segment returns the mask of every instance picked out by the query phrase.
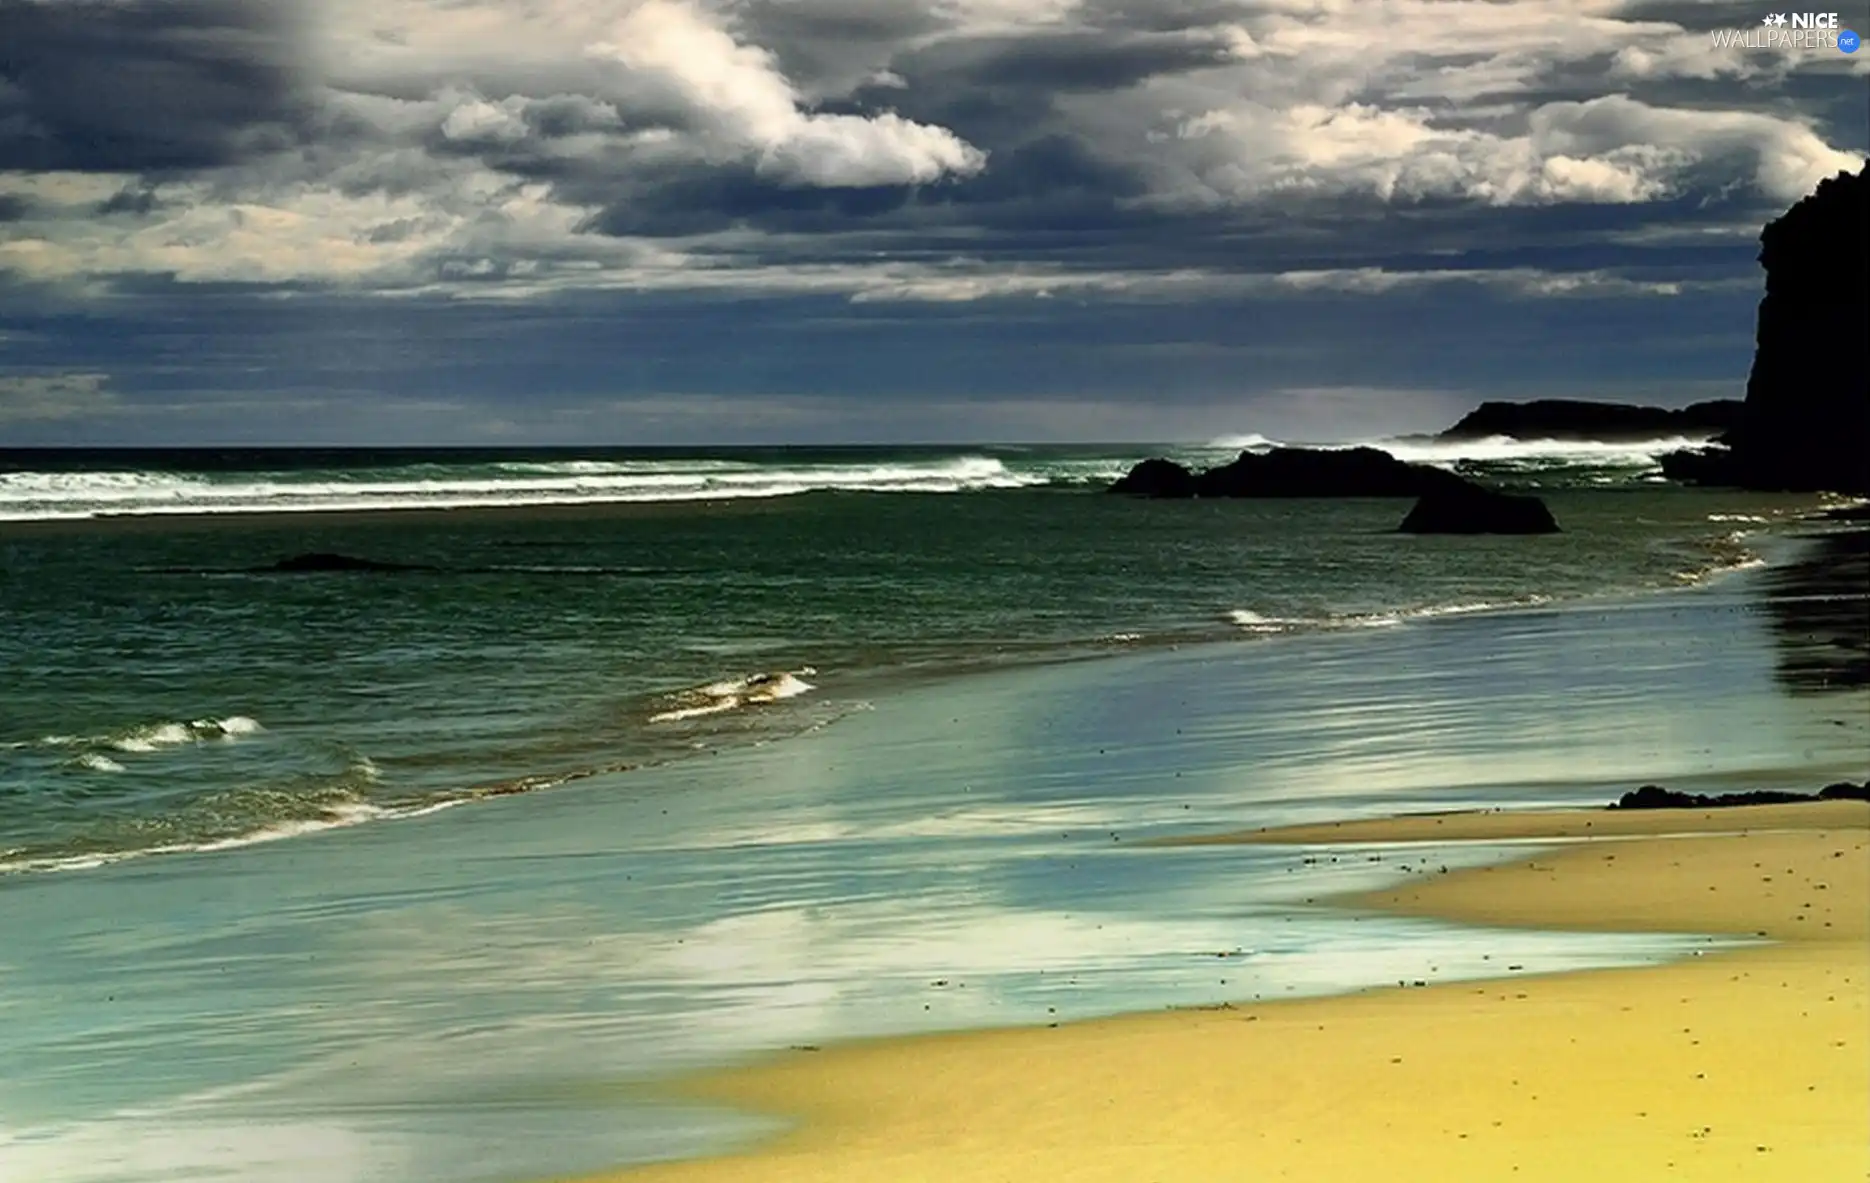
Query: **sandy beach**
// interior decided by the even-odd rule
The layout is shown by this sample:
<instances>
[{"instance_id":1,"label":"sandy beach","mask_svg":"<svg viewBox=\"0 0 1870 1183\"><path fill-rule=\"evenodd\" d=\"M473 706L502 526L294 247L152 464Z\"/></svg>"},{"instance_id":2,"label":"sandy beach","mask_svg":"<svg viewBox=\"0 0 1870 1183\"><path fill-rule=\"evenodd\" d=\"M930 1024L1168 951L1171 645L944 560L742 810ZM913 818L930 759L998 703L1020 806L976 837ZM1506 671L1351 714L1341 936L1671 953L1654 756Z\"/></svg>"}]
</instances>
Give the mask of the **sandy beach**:
<instances>
[{"instance_id":1,"label":"sandy beach","mask_svg":"<svg viewBox=\"0 0 1870 1183\"><path fill-rule=\"evenodd\" d=\"M1480 813L1255 832L1199 842L1294 843L1564 839L1515 864L1444 874L1343 901L1343 906L1498 925L1734 935L1759 943L1654 968L1515 977L1379 990L1337 998L1158 1013L1076 1024L878 1041L800 1052L686 1083L685 1095L794 1120L793 1132L734 1156L636 1169L607 1177L615 1183L820 1180L1606 1179L1845 1180L1870 1176L1870 807L1839 802L1710 811Z\"/></svg>"}]
</instances>

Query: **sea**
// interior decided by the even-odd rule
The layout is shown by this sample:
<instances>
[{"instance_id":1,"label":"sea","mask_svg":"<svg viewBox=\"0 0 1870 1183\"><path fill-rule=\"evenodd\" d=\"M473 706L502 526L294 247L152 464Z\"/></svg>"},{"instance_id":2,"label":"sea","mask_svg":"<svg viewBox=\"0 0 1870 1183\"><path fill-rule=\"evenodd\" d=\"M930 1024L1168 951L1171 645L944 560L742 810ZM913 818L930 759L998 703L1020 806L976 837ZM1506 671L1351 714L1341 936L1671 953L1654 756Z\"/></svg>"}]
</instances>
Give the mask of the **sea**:
<instances>
[{"instance_id":1,"label":"sea","mask_svg":"<svg viewBox=\"0 0 1870 1183\"><path fill-rule=\"evenodd\" d=\"M723 1148L772 1129L770 1119L676 1105L655 1091L672 1074L826 1040L1654 960L1717 946L1706 936L1498 932L1344 912L1316 902L1337 891L1510 856L1518 847L1148 850L1150 836L1435 808L1598 803L1652 779L1687 789L1814 788L1870 766L1870 691L1861 665L1862 547L1819 519L1819 497L1686 489L1662 481L1655 457L1683 442L1375 441L1396 454L1544 497L1563 532L1535 538L1407 537L1398 500L1148 502L1107 495L1108 482L1150 454L1204 467L1274 442L1248 437L1177 446L668 449L0 451L0 1064L0 1179L518 1183ZM305 554L345 556L346 569L297 570Z\"/></svg>"}]
</instances>

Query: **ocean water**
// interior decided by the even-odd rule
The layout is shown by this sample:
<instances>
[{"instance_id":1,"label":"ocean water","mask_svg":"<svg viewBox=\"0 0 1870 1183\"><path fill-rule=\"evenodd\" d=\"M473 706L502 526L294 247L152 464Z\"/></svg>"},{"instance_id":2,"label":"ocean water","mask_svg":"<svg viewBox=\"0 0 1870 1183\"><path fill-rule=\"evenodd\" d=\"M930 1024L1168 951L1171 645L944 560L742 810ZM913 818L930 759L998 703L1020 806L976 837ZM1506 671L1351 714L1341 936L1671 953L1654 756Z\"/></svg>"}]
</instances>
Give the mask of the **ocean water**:
<instances>
[{"instance_id":1,"label":"ocean water","mask_svg":"<svg viewBox=\"0 0 1870 1183\"><path fill-rule=\"evenodd\" d=\"M65 487L0 530L0 1178L49 1182L516 1183L729 1146L771 1128L762 1118L670 1105L655 1082L683 1069L852 1036L1072 1019L1139 1009L1653 961L1717 947L1700 934L1575 934L1474 929L1325 908L1326 894L1510 856L1515 848L1142 849L1151 836L1433 808L1596 803L1647 780L1698 791L1816 785L1870 771L1862 536L1802 539L1813 501L1661 487L1640 448L1560 453L1486 445L1476 460L1497 479L1540 486L1567 532L1547 539L1431 539L1395 535L1402 502L1147 504L1102 496L1081 476L952 491L815 488L780 495L370 515L281 511L102 516L86 490L121 481L123 457L78 456L15 473L14 487ZM1008 472L1109 471L1150 450L681 458L656 462L874 471L992 461ZM138 482L262 485L250 456L144 459ZM312 549L408 564L411 570L287 576L259 569ZM489 464L624 463L614 458L428 457L425 481L462 479ZM267 459L301 485L362 484L327 454ZM402 485L409 473L377 457L370 482Z\"/></svg>"},{"instance_id":2,"label":"ocean water","mask_svg":"<svg viewBox=\"0 0 1870 1183\"><path fill-rule=\"evenodd\" d=\"M1392 444L1397 450L1543 490L1568 532L1552 539L1408 539L1393 532L1405 506L1391 501L1149 504L1101 495L1106 480L1152 449L776 450L693 456L650 453L0 453L0 872L90 865L102 859L275 838L525 791L823 727L903 682L1004 664L1096 656L1125 648L1391 625L1421 616L1675 586L1751 560L1745 538L1810 501L1684 491L1653 483L1653 445L1556 447L1482 441L1476 445ZM308 551L337 552L412 569L313 575L266 571L283 558ZM439 506L483 506L476 514L307 512ZM1219 448L1179 453L1200 464L1231 453Z\"/></svg>"}]
</instances>

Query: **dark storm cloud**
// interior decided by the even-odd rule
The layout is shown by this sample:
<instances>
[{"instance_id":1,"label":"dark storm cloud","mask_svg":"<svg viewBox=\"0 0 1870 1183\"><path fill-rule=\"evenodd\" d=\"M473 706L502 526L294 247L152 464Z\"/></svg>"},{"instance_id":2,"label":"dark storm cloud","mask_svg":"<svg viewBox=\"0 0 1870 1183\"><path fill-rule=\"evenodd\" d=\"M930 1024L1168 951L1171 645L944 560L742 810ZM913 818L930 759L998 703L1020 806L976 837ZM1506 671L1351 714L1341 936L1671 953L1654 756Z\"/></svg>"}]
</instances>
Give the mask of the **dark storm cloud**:
<instances>
[{"instance_id":1,"label":"dark storm cloud","mask_svg":"<svg viewBox=\"0 0 1870 1183\"><path fill-rule=\"evenodd\" d=\"M941 44L897 59L892 68L915 90L921 83L936 91L949 94L981 88L1040 94L1120 90L1158 76L1220 66L1231 60L1227 42L1217 34L1175 35L1084 30L976 40L957 44Z\"/></svg>"},{"instance_id":2,"label":"dark storm cloud","mask_svg":"<svg viewBox=\"0 0 1870 1183\"><path fill-rule=\"evenodd\" d=\"M296 40L288 5L260 0L0 0L0 169L129 172L209 168L292 144L303 131L304 105L291 60Z\"/></svg>"},{"instance_id":3,"label":"dark storm cloud","mask_svg":"<svg viewBox=\"0 0 1870 1183\"><path fill-rule=\"evenodd\" d=\"M792 78L810 91L844 89L861 80L873 67L871 63L888 60L903 43L938 32L943 23L923 0L745 0L729 9L750 42L769 48L788 77Z\"/></svg>"},{"instance_id":4,"label":"dark storm cloud","mask_svg":"<svg viewBox=\"0 0 1870 1183\"><path fill-rule=\"evenodd\" d=\"M123 214L146 215L162 207L163 203L154 190L149 187L140 185L128 185L116 192L97 206L97 213L101 215Z\"/></svg>"},{"instance_id":5,"label":"dark storm cloud","mask_svg":"<svg viewBox=\"0 0 1870 1183\"><path fill-rule=\"evenodd\" d=\"M645 0L0 1L0 379L11 379L9 440L243 440L705 439L781 428L793 438L1046 436L1263 430L1252 408L1433 404L1435 417L1479 397L1594 394L1677 402L1733 392L1744 379L1758 290L1757 227L1870 134L1852 62L1714 54L1705 29L1757 25L1755 3L1659 3L1583 20L1562 0L1435 4L1373 0L1369 15L1227 0ZM1673 36L1629 21L1671 22L1695 31Z\"/></svg>"}]
</instances>

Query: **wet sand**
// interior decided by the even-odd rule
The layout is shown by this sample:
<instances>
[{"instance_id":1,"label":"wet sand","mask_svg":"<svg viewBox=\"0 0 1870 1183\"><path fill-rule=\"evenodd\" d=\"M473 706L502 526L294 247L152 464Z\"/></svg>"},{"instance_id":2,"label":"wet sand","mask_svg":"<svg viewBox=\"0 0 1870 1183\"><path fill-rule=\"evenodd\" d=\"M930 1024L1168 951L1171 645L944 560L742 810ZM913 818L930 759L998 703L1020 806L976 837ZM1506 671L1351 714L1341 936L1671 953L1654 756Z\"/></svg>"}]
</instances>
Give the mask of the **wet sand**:
<instances>
[{"instance_id":1,"label":"wet sand","mask_svg":"<svg viewBox=\"0 0 1870 1183\"><path fill-rule=\"evenodd\" d=\"M827 1180L1532 1180L1848 1180L1870 1173L1870 805L1845 803L1711 810L1447 815L1235 835L1238 842L1560 839L1615 831L1615 841L1569 841L1514 864L1438 876L1343 901L1345 906L1500 925L1731 934L1761 943L1652 968L1517 978L1509 964L1500 980L1381 990L1337 998L1160 1013L1043 1028L884 1040L792 1054L686 1083L683 1094L795 1120L792 1132L735 1156L635 1169L607 1177L617 1183Z\"/></svg>"}]
</instances>

